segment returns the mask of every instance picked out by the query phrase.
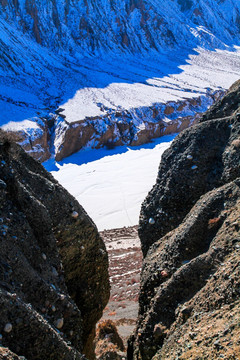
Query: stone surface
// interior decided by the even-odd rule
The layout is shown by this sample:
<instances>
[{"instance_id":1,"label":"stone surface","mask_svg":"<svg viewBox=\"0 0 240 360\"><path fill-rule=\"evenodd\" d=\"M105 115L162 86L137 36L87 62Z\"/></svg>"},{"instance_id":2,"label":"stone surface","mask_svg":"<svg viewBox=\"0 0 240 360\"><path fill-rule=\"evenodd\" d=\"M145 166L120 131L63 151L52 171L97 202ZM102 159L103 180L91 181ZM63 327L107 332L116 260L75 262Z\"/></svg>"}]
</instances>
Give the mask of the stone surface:
<instances>
[{"instance_id":1,"label":"stone surface","mask_svg":"<svg viewBox=\"0 0 240 360\"><path fill-rule=\"evenodd\" d=\"M5 140L2 136L0 142L0 197L1 201L0 220L1 243L0 254L0 297L1 307L0 332L2 336L2 346L7 347L16 354L24 355L28 359L79 359L84 357L80 353L85 353L89 358L93 358L93 341L95 325L101 316L109 296L108 259L105 247L93 222L78 203L40 164L30 157L17 145ZM12 323L12 331L8 333L3 330L7 323ZM74 211L78 213L78 217L71 216Z\"/></svg>"},{"instance_id":2,"label":"stone surface","mask_svg":"<svg viewBox=\"0 0 240 360\"><path fill-rule=\"evenodd\" d=\"M219 354L232 354L228 358L237 359L240 330L238 323L239 319L239 298L240 240L239 236L240 222L240 178L205 194L195 205L180 225L152 245L148 252L143 265L139 303L140 307L137 328L133 341L134 345L130 342L128 353L128 359L175 359L179 352L183 356L179 359L198 359L197 355L204 358L209 354L211 359L219 359ZM218 333L223 333L225 327L232 325L232 352L228 352L227 346L221 353L217 348L211 349ZM215 329L214 333L208 335L208 342L204 337L208 328ZM191 357L187 355L190 350L186 345L192 343ZM196 339L190 340L191 333L196 333ZM198 341L202 342L204 346L198 349ZM222 340L225 345L227 340L222 336ZM221 317L227 321L220 321ZM232 315L230 309L233 309Z\"/></svg>"},{"instance_id":3,"label":"stone surface","mask_svg":"<svg viewBox=\"0 0 240 360\"><path fill-rule=\"evenodd\" d=\"M181 222L198 199L205 193L234 179L240 175L240 169L239 165L240 157L240 153L237 142L240 138L240 119L237 115L232 117L207 121L183 131L175 140L170 148L163 154L156 183L142 205L140 217L139 235L142 243L142 249L145 256L148 249L154 242L181 223ZM148 223L150 218L154 218L155 224Z\"/></svg>"},{"instance_id":4,"label":"stone surface","mask_svg":"<svg viewBox=\"0 0 240 360\"><path fill-rule=\"evenodd\" d=\"M240 347L239 337L240 333L239 320L240 304L239 300L240 248L240 121L238 113L239 83L234 84L225 97L210 109L203 118L200 124L182 132L163 155L156 184L143 204L141 213L139 233L143 251L145 256L142 269L139 302L139 313L136 331L129 340L128 359L155 360L221 359L239 359Z\"/></svg>"}]
</instances>

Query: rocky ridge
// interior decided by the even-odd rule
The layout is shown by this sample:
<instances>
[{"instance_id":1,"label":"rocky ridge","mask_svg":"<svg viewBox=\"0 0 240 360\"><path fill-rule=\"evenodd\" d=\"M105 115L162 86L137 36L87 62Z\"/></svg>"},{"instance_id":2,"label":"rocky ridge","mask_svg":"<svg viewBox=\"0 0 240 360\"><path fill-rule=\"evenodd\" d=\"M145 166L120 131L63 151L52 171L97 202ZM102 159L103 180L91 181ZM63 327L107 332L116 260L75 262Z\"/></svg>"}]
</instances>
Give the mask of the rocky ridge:
<instances>
[{"instance_id":1,"label":"rocky ridge","mask_svg":"<svg viewBox=\"0 0 240 360\"><path fill-rule=\"evenodd\" d=\"M139 233L143 251L145 257L141 277L141 286L139 298L139 311L137 329L129 342L128 359L206 359L239 359L240 344L239 339L240 330L239 323L239 296L240 242L239 238L240 220L240 147L239 86L239 81L231 88L226 96L212 107L203 117L200 124L182 132L164 154L160 166L157 182L143 204L141 212Z\"/></svg>"},{"instance_id":2,"label":"rocky ridge","mask_svg":"<svg viewBox=\"0 0 240 360\"><path fill-rule=\"evenodd\" d=\"M6 347L15 354L25 359L83 359L85 353L89 359L94 358L93 347L93 340L95 333L95 325L101 316L109 297L108 258L105 246L98 233L95 225L75 199L64 189L57 182L40 164L30 157L17 145L6 139L6 136L1 134L0 145L0 196L1 200L0 215L0 236L1 240L0 261L1 276L0 285L1 316L0 323L0 341L3 348L2 353L7 352Z\"/></svg>"},{"instance_id":3,"label":"rocky ridge","mask_svg":"<svg viewBox=\"0 0 240 360\"><path fill-rule=\"evenodd\" d=\"M100 55L110 51L121 54L125 52L138 53L158 52L169 48L180 47L184 44L189 46L204 45L211 48L223 47L239 40L239 28L240 8L238 2L233 0L225 0L216 2L200 0L173 0L170 5L166 0L123 0L115 0L108 2L102 0L72 1L66 0L62 1L54 0L50 2L45 0L39 2L35 0L0 0L0 6L3 19L11 21L24 33L28 33L40 44L57 52L63 52L67 50L70 54L83 53Z\"/></svg>"}]
</instances>

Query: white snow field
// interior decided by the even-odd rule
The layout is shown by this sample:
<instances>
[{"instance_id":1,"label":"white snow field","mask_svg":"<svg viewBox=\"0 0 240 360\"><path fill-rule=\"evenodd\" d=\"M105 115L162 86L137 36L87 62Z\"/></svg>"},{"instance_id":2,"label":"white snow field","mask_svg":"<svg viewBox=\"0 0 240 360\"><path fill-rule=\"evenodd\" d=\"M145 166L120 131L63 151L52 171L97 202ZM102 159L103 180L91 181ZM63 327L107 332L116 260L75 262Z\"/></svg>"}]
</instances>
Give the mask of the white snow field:
<instances>
[{"instance_id":1,"label":"white snow field","mask_svg":"<svg viewBox=\"0 0 240 360\"><path fill-rule=\"evenodd\" d=\"M185 53L185 58L179 53L165 54L153 59L122 59L122 62L118 59L113 60L109 63L89 64L85 75L89 82L92 86L83 87L78 89L73 96L69 96L69 99L58 106L61 108L66 121L70 123L84 119L87 117L97 117L105 115L110 111L125 110L143 109L158 104L170 102L177 102L202 96L205 97L209 90L213 91L221 89L228 89L235 81L239 79L240 69L240 47L235 46L233 51L219 50L212 51L200 48L196 49L190 54Z\"/></svg>"},{"instance_id":2,"label":"white snow field","mask_svg":"<svg viewBox=\"0 0 240 360\"><path fill-rule=\"evenodd\" d=\"M141 147L119 147L112 150L88 150L82 151L67 158L59 164L53 162L53 160L45 162L45 168L50 171L56 166L59 171L52 171L53 176L76 198L96 224L99 231L106 229L118 228L126 226L137 225L140 211L141 204L152 187L156 180L158 168L162 154L169 146L175 135L170 136L165 136ZM99 160L92 160L97 157Z\"/></svg>"}]
</instances>

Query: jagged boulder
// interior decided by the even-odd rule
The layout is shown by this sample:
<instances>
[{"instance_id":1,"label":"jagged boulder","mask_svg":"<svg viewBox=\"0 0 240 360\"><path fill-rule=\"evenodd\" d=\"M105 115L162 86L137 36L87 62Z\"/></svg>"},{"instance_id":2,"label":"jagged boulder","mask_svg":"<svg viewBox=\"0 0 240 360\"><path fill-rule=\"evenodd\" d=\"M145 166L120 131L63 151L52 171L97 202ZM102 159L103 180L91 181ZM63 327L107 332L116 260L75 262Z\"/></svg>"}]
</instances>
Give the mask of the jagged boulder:
<instances>
[{"instance_id":1,"label":"jagged boulder","mask_svg":"<svg viewBox=\"0 0 240 360\"><path fill-rule=\"evenodd\" d=\"M240 167L240 118L238 112L238 101L239 83L236 83L218 104L227 113L223 113L215 106L209 110L200 124L184 131L177 137L170 148L163 155L156 184L142 205L139 231L143 252L145 257L141 277L141 286L139 300L139 312L137 328L134 334L129 340L128 359L155 360L196 359L238 359L240 348L239 338L240 284ZM209 120L211 111L216 114L215 120ZM232 112L226 108L226 104L231 104Z\"/></svg>"},{"instance_id":2,"label":"jagged boulder","mask_svg":"<svg viewBox=\"0 0 240 360\"><path fill-rule=\"evenodd\" d=\"M37 162L29 156L17 145L6 140L3 135L0 141L0 235L1 242L0 253L0 304L1 311L0 324L1 344L17 355L25 356L27 360L36 359L54 359L58 360L83 359L83 352L90 358L94 358L92 346L95 326L100 317L109 297L108 259L104 243L99 235L95 225L75 199Z\"/></svg>"}]
</instances>

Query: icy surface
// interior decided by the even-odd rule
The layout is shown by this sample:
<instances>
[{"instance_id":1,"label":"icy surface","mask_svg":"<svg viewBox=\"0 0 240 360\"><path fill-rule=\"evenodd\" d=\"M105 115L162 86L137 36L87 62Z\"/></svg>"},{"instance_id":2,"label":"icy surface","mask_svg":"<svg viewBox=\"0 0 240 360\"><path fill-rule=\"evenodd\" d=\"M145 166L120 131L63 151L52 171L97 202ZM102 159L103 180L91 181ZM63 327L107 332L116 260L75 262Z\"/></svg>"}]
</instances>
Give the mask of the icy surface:
<instances>
[{"instance_id":1,"label":"icy surface","mask_svg":"<svg viewBox=\"0 0 240 360\"><path fill-rule=\"evenodd\" d=\"M186 59L176 54L175 56L165 55L160 56L155 62L149 60L148 64L140 59L137 63L136 60L113 62L113 64L98 64L98 73L93 69L89 69L87 76L92 77L92 81L95 86L87 87L77 90L73 97L64 103L60 104L60 108L64 109L63 114L68 122L73 122L90 117L105 115L112 111L124 109L128 110L152 106L157 103L165 103L171 101L175 102L206 95L208 89L216 90L221 88L226 89L235 81L239 79L240 67L240 50L236 47L234 52L218 50L212 51L201 49L196 50L194 54L186 55ZM100 69L100 65L106 67ZM108 81L109 85L105 86Z\"/></svg>"},{"instance_id":2,"label":"icy surface","mask_svg":"<svg viewBox=\"0 0 240 360\"><path fill-rule=\"evenodd\" d=\"M155 182L157 176L157 172L161 156L165 149L169 147L174 136L166 136L156 140L150 144L135 148L120 147L113 150L100 150L82 151L69 157L59 164L54 164L53 161L49 161L44 164L46 169L50 171L57 166L58 171L52 171L53 176L74 196L85 209L96 224L99 230L118 228L125 226L137 225L140 211L141 204ZM94 160L97 156L98 160Z\"/></svg>"}]
</instances>

